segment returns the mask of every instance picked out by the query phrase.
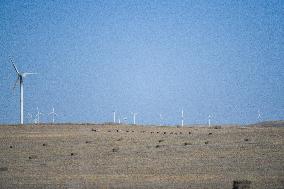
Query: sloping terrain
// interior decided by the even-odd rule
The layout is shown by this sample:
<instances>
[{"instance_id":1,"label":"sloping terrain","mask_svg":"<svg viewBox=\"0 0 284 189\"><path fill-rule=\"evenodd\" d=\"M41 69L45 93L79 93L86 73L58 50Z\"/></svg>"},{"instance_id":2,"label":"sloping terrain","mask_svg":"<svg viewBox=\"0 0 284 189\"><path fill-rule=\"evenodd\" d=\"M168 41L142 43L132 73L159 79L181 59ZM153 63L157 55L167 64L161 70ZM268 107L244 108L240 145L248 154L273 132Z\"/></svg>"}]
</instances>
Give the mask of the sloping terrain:
<instances>
[{"instance_id":1,"label":"sloping terrain","mask_svg":"<svg viewBox=\"0 0 284 189\"><path fill-rule=\"evenodd\" d=\"M251 181L251 188L284 188L284 127L194 127L186 128L107 125L39 125L34 126L0 126L0 188L129 188L232 188L233 181L242 180Z\"/></svg>"},{"instance_id":2,"label":"sloping terrain","mask_svg":"<svg viewBox=\"0 0 284 189\"><path fill-rule=\"evenodd\" d=\"M283 120L279 120L277 121L267 121L254 124L248 125L249 126L254 126L269 127L282 127L284 126L284 122Z\"/></svg>"}]
</instances>

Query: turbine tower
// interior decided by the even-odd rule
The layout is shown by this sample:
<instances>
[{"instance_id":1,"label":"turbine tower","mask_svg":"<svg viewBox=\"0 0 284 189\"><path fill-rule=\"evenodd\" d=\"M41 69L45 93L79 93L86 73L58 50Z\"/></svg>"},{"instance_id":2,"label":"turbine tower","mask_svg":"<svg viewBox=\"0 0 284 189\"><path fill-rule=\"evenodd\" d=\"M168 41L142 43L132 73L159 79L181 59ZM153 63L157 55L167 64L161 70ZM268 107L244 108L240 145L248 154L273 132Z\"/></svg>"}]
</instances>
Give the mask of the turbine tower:
<instances>
[{"instance_id":1,"label":"turbine tower","mask_svg":"<svg viewBox=\"0 0 284 189\"><path fill-rule=\"evenodd\" d=\"M160 126L162 126L163 122L162 124L163 118L163 117L161 113L159 114L160 122Z\"/></svg>"},{"instance_id":2,"label":"turbine tower","mask_svg":"<svg viewBox=\"0 0 284 189\"><path fill-rule=\"evenodd\" d=\"M211 124L211 120L212 116L210 115L208 115L208 125L210 128Z\"/></svg>"},{"instance_id":3,"label":"turbine tower","mask_svg":"<svg viewBox=\"0 0 284 189\"><path fill-rule=\"evenodd\" d=\"M20 124L23 124L24 122L24 88L23 84L24 82L24 78L29 75L36 74L36 73L19 72L16 66L11 58L10 59L10 60L12 63L15 70L17 74L17 79L14 85L13 89L15 89L16 86L19 81L20 85Z\"/></svg>"},{"instance_id":4,"label":"turbine tower","mask_svg":"<svg viewBox=\"0 0 284 189\"><path fill-rule=\"evenodd\" d=\"M52 121L53 125L55 121L55 116L57 116L57 115L54 110L54 106L52 109L52 113L51 111L48 115L52 115L53 120L52 118L53 122Z\"/></svg>"},{"instance_id":5,"label":"turbine tower","mask_svg":"<svg viewBox=\"0 0 284 189\"><path fill-rule=\"evenodd\" d=\"M116 123L116 113L117 112L113 111L113 122Z\"/></svg>"},{"instance_id":6,"label":"turbine tower","mask_svg":"<svg viewBox=\"0 0 284 189\"><path fill-rule=\"evenodd\" d=\"M135 126L136 122L136 116L139 114L137 113L132 112L131 114L133 115L133 123Z\"/></svg>"},{"instance_id":7,"label":"turbine tower","mask_svg":"<svg viewBox=\"0 0 284 189\"><path fill-rule=\"evenodd\" d=\"M182 118L181 123L182 128L184 125L184 112L182 108L181 115L181 120Z\"/></svg>"},{"instance_id":8,"label":"turbine tower","mask_svg":"<svg viewBox=\"0 0 284 189\"><path fill-rule=\"evenodd\" d=\"M262 117L261 114L260 110L258 110L258 120L260 121Z\"/></svg>"}]
</instances>

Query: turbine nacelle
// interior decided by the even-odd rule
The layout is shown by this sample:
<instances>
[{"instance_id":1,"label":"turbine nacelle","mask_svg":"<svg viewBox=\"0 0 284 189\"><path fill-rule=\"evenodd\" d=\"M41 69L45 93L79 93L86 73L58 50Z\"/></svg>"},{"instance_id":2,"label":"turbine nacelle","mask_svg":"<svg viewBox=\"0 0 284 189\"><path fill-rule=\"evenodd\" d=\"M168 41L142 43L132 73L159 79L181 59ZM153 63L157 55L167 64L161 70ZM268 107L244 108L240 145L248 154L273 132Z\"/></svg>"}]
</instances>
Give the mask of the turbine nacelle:
<instances>
[{"instance_id":1,"label":"turbine nacelle","mask_svg":"<svg viewBox=\"0 0 284 189\"><path fill-rule=\"evenodd\" d=\"M37 74L39 73L35 73L23 72L19 72L16 66L12 60L11 58L11 61L15 70L17 74L17 78L13 88L14 90L16 86L19 81L22 82L23 82L23 78L27 77L28 75L32 75Z\"/></svg>"}]
</instances>

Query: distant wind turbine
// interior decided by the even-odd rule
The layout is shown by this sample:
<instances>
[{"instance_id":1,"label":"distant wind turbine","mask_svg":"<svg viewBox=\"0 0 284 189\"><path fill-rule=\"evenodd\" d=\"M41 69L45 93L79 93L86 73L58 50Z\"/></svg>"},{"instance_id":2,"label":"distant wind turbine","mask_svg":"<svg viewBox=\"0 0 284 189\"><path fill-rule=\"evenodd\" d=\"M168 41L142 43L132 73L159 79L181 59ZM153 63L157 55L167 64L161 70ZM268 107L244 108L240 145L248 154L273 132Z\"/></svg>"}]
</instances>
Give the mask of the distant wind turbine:
<instances>
[{"instance_id":1,"label":"distant wind turbine","mask_svg":"<svg viewBox=\"0 0 284 189\"><path fill-rule=\"evenodd\" d=\"M208 115L208 125L210 128L211 124L211 120L212 116L210 115Z\"/></svg>"},{"instance_id":2,"label":"distant wind turbine","mask_svg":"<svg viewBox=\"0 0 284 189\"><path fill-rule=\"evenodd\" d=\"M183 128L184 124L184 112L182 108L181 115L181 125Z\"/></svg>"},{"instance_id":3,"label":"distant wind turbine","mask_svg":"<svg viewBox=\"0 0 284 189\"><path fill-rule=\"evenodd\" d=\"M113 122L116 123L116 113L117 112L113 111Z\"/></svg>"},{"instance_id":4,"label":"distant wind turbine","mask_svg":"<svg viewBox=\"0 0 284 189\"><path fill-rule=\"evenodd\" d=\"M24 88L23 84L24 82L24 78L29 75L36 74L38 73L31 73L23 72L19 72L16 66L11 58L10 57L10 61L11 61L14 68L17 74L17 79L14 85L13 89L15 89L16 86L19 81L20 85L20 124L24 124Z\"/></svg>"},{"instance_id":5,"label":"distant wind turbine","mask_svg":"<svg viewBox=\"0 0 284 189\"><path fill-rule=\"evenodd\" d=\"M45 115L43 113L39 111L38 106L37 108L37 115L36 113L37 120L37 124L41 123L40 122L40 115Z\"/></svg>"},{"instance_id":6,"label":"distant wind turbine","mask_svg":"<svg viewBox=\"0 0 284 189\"><path fill-rule=\"evenodd\" d=\"M52 121L53 125L55 121L55 116L57 116L57 115L54 110L54 106L52 109L52 113L51 111L48 115L52 115L52 119L53 123Z\"/></svg>"},{"instance_id":7,"label":"distant wind turbine","mask_svg":"<svg viewBox=\"0 0 284 189\"><path fill-rule=\"evenodd\" d=\"M160 126L162 126L163 122L163 118L162 114L159 114L160 122Z\"/></svg>"},{"instance_id":8,"label":"distant wind turbine","mask_svg":"<svg viewBox=\"0 0 284 189\"><path fill-rule=\"evenodd\" d=\"M123 117L123 119L127 125L127 117Z\"/></svg>"},{"instance_id":9,"label":"distant wind turbine","mask_svg":"<svg viewBox=\"0 0 284 189\"><path fill-rule=\"evenodd\" d=\"M258 110L258 120L262 120L260 119L262 118L260 110Z\"/></svg>"},{"instance_id":10,"label":"distant wind turbine","mask_svg":"<svg viewBox=\"0 0 284 189\"><path fill-rule=\"evenodd\" d=\"M133 115L133 123L135 126L136 122L136 116L139 114L137 113L132 112L131 114Z\"/></svg>"},{"instance_id":11,"label":"distant wind turbine","mask_svg":"<svg viewBox=\"0 0 284 189\"><path fill-rule=\"evenodd\" d=\"M33 115L30 113L28 113L29 119L31 124L33 121Z\"/></svg>"}]
</instances>

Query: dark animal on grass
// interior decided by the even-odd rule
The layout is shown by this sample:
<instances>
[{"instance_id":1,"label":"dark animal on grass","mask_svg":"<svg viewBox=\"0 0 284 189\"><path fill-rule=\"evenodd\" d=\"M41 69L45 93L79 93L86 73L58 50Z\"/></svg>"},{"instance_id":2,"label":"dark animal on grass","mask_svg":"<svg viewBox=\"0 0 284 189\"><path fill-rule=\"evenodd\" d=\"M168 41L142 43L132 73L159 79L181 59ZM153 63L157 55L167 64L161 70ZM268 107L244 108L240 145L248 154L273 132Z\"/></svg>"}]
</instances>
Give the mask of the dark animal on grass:
<instances>
[{"instance_id":1,"label":"dark animal on grass","mask_svg":"<svg viewBox=\"0 0 284 189\"><path fill-rule=\"evenodd\" d=\"M251 181L245 180L240 180L236 181L233 181L233 189L250 189Z\"/></svg>"},{"instance_id":2,"label":"dark animal on grass","mask_svg":"<svg viewBox=\"0 0 284 189\"><path fill-rule=\"evenodd\" d=\"M119 148L117 147L115 148L114 149L113 147L112 152L118 152L119 150Z\"/></svg>"},{"instance_id":3,"label":"dark animal on grass","mask_svg":"<svg viewBox=\"0 0 284 189\"><path fill-rule=\"evenodd\" d=\"M29 156L29 159L36 159L38 157L36 155L33 155Z\"/></svg>"},{"instance_id":4,"label":"dark animal on grass","mask_svg":"<svg viewBox=\"0 0 284 189\"><path fill-rule=\"evenodd\" d=\"M190 142L186 142L185 141L184 146L191 145L191 143Z\"/></svg>"}]
</instances>

